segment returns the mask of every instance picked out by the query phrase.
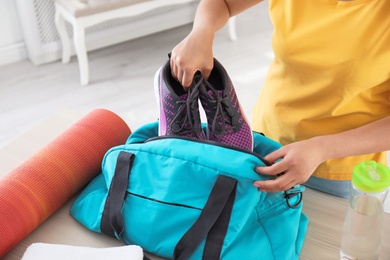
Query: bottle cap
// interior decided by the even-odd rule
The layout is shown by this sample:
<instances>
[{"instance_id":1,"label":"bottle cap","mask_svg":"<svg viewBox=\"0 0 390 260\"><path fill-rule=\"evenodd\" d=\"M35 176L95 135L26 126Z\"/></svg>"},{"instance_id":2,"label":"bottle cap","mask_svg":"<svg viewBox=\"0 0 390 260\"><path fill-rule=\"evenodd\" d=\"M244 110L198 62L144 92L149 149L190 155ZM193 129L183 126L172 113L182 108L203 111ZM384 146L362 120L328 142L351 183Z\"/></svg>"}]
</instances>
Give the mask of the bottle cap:
<instances>
[{"instance_id":1,"label":"bottle cap","mask_svg":"<svg viewBox=\"0 0 390 260\"><path fill-rule=\"evenodd\" d=\"M390 169L385 165L378 163L374 161L365 161L356 165L353 170L352 179L352 184L357 188L364 192L372 193L381 192L385 190L386 188L390 186Z\"/></svg>"}]
</instances>

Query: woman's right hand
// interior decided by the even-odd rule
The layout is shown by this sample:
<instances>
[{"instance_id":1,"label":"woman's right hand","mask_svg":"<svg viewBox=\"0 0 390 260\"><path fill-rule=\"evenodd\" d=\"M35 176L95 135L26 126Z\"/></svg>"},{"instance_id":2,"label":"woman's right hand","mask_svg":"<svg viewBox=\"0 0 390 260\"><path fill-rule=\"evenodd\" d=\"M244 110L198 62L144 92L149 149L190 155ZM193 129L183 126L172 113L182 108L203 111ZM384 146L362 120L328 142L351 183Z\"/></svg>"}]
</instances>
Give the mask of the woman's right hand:
<instances>
[{"instance_id":1,"label":"woman's right hand","mask_svg":"<svg viewBox=\"0 0 390 260\"><path fill-rule=\"evenodd\" d=\"M170 64L173 77L177 79L185 89L188 89L192 82L196 72L199 71L206 80L209 77L214 65L213 53L212 48L215 32L225 25L229 18L261 2L263 0L247 0L243 1L229 0L201 0L197 9L193 25L193 28L189 35L172 50Z\"/></svg>"},{"instance_id":2,"label":"woman's right hand","mask_svg":"<svg viewBox=\"0 0 390 260\"><path fill-rule=\"evenodd\" d=\"M214 36L214 32L207 32L207 30L193 30L190 34L179 43L172 51L170 61L172 76L180 82L184 89L188 89L192 82L196 72L199 71L206 80L209 76L214 65L213 62L213 56L212 47Z\"/></svg>"}]
</instances>

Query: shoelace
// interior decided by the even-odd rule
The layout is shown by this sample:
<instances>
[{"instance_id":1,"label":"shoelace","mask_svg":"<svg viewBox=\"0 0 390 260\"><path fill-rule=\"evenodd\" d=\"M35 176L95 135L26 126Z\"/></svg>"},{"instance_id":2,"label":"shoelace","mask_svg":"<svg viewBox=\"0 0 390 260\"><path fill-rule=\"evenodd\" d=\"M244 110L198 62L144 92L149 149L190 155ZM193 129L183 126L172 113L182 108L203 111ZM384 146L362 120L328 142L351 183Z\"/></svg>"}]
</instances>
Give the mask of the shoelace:
<instances>
[{"instance_id":1,"label":"shoelace","mask_svg":"<svg viewBox=\"0 0 390 260\"><path fill-rule=\"evenodd\" d=\"M188 95L186 100L180 100L175 102L180 105L179 106L177 113L173 119L172 122L171 128L174 133L182 135L186 134L193 133L198 137L201 131L200 122L200 118L197 114L198 112L196 111L199 93L199 87L202 83L202 78L197 75L194 79L195 84L188 89ZM184 109L186 114L183 116Z\"/></svg>"},{"instance_id":2,"label":"shoelace","mask_svg":"<svg viewBox=\"0 0 390 260\"><path fill-rule=\"evenodd\" d=\"M203 92L209 96L209 101L212 103L216 103L215 106L216 111L214 117L212 121L211 129L214 134L218 137L223 136L227 130L235 130L238 123L238 119L237 114L231 106L230 108L229 102L226 95L224 96L210 84L207 80L203 79L204 87L204 91ZM209 89L213 92L214 96L213 98L208 92L207 89ZM220 121L222 125L221 126L217 118L220 118Z\"/></svg>"}]
</instances>

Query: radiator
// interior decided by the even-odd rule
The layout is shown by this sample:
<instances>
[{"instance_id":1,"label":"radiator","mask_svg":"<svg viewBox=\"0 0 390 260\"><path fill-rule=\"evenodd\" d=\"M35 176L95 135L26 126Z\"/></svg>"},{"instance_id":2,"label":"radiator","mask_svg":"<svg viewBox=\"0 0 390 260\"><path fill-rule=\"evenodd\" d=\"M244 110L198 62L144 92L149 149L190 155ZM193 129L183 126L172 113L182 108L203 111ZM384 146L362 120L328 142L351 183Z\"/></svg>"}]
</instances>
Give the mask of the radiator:
<instances>
[{"instance_id":1,"label":"radiator","mask_svg":"<svg viewBox=\"0 0 390 260\"><path fill-rule=\"evenodd\" d=\"M86 33L86 42L87 50L92 50L97 49L144 36L183 25L192 23L199 0L176 5L154 9L135 17L114 19L89 28ZM20 17L20 21L29 59L34 65L38 65L55 61L61 58L61 44L55 27L54 18L55 13L54 0L16 0L16 6ZM72 27L68 24L67 27L68 33L72 38ZM74 48L71 53L74 55Z\"/></svg>"}]
</instances>

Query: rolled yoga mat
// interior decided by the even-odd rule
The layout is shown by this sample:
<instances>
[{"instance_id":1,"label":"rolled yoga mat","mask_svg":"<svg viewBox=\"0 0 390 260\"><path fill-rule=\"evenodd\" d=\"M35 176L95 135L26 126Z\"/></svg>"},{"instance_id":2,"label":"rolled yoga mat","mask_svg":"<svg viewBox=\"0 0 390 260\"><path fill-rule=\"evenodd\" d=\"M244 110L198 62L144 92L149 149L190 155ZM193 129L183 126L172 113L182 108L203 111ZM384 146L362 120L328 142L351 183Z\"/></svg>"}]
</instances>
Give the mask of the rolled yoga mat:
<instances>
[{"instance_id":1,"label":"rolled yoga mat","mask_svg":"<svg viewBox=\"0 0 390 260\"><path fill-rule=\"evenodd\" d=\"M101 164L104 154L112 147L125 143L131 131L125 122L118 116L112 112L104 109L97 109L92 111L16 168L0 179L0 259L11 249L62 206L101 171Z\"/></svg>"}]
</instances>

